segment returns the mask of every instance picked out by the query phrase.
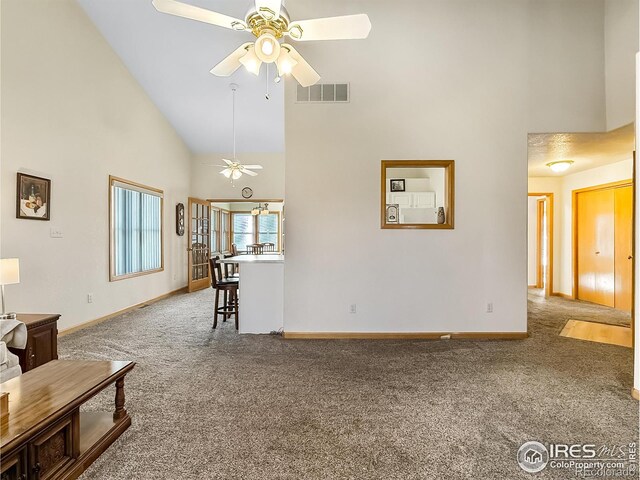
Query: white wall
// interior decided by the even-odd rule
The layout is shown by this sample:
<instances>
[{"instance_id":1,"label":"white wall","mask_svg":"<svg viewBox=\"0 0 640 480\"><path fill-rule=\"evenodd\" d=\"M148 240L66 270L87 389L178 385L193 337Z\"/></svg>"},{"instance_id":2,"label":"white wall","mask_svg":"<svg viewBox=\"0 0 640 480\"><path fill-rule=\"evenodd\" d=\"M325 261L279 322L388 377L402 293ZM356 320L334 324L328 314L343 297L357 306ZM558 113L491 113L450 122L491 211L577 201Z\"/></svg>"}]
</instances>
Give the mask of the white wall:
<instances>
[{"instance_id":1,"label":"white wall","mask_svg":"<svg viewBox=\"0 0 640 480\"><path fill-rule=\"evenodd\" d=\"M633 122L635 118L635 55L638 50L639 27L638 18L639 11L638 0L605 0L605 61L607 130L611 130Z\"/></svg>"},{"instance_id":2,"label":"white wall","mask_svg":"<svg viewBox=\"0 0 640 480\"><path fill-rule=\"evenodd\" d=\"M63 315L58 328L62 330L178 289L186 284L186 237L175 236L174 209L176 203L185 202L188 195L190 172L190 154L180 139L131 76L75 1L2 0L2 34L1 189L2 257L19 257L21 262L21 284L7 287L8 308L22 312L55 312ZM109 173L161 189L165 191L164 272L112 283L108 282L108 179ZM52 179L51 218L50 223L15 219L16 174L19 170ZM51 228L62 230L64 238L55 240L49 236ZM94 303L87 304L87 295L94 293Z\"/></svg>"},{"instance_id":3,"label":"white wall","mask_svg":"<svg viewBox=\"0 0 640 480\"><path fill-rule=\"evenodd\" d=\"M528 44L527 53L529 65L528 79L529 91L529 133L540 132L588 132L605 130L604 30L604 8L602 0L531 0L527 2L515 2L521 5L528 4L527 19Z\"/></svg>"},{"instance_id":4,"label":"white wall","mask_svg":"<svg viewBox=\"0 0 640 480\"><path fill-rule=\"evenodd\" d=\"M528 251L527 256L528 286L535 286L537 283L537 217L538 211L537 207L538 197L528 197L528 226L527 243Z\"/></svg>"},{"instance_id":5,"label":"white wall","mask_svg":"<svg viewBox=\"0 0 640 480\"><path fill-rule=\"evenodd\" d=\"M374 26L368 41L300 45L301 52L323 76L324 81L351 81L351 103L342 105L307 105L294 103L294 84L287 84L286 113L287 264L286 268L285 331L526 331L526 196L527 133L533 124L540 131L601 129L604 125L604 81L594 64L602 64L602 2L543 2L551 23L527 2L497 1L402 1L391 12L386 2L367 2L366 9ZM380 160L385 159L456 159L456 229L451 231L412 231L379 229ZM328 1L320 3L307 0L295 4L300 17L352 13L363 10L361 2ZM407 10L421 20L421 29L401 29ZM554 96L544 98L539 89L553 85ZM555 61L541 62L550 45ZM348 304L357 304L358 314L348 314ZM485 313L488 301L494 302L494 314ZM381 69L380 58L389 59ZM559 83L558 71L566 77Z\"/></svg>"},{"instance_id":6,"label":"white wall","mask_svg":"<svg viewBox=\"0 0 640 480\"><path fill-rule=\"evenodd\" d=\"M253 198L258 200L267 199L284 199L285 191L284 183L285 175L285 154L271 153L243 153L238 156L239 161L244 164L258 164L264 166L263 170L258 171L258 176L252 177L244 175L232 185L230 181L218 173L223 169L211 166L223 164L222 158L230 159L232 155L228 154L209 154L195 155L192 160L191 174L191 196L203 199L242 199L241 191L246 185L253 189Z\"/></svg>"},{"instance_id":7,"label":"white wall","mask_svg":"<svg viewBox=\"0 0 640 480\"><path fill-rule=\"evenodd\" d=\"M529 193L554 193L554 281L553 288L554 292L572 296L573 291L572 250L572 211L573 191L584 188L631 179L633 172L633 160L631 159L561 177L535 177L529 178Z\"/></svg>"}]
</instances>

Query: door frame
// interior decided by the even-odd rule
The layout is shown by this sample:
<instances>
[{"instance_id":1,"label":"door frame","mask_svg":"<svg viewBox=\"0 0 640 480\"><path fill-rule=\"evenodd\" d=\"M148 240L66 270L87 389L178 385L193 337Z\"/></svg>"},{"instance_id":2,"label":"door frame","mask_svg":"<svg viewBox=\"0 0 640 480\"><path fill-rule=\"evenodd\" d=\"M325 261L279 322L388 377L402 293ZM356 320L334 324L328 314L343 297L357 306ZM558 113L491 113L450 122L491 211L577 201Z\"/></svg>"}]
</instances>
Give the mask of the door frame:
<instances>
[{"instance_id":1,"label":"door frame","mask_svg":"<svg viewBox=\"0 0 640 480\"><path fill-rule=\"evenodd\" d=\"M635 198L635 187L634 178L630 179L592 186L574 190L572 192L572 220L571 224L572 232L572 250L571 254L572 262L572 293L571 298L577 301L579 275L578 274L578 237L577 218L578 214L577 203L577 197L579 194L593 191L608 190L632 186L633 198ZM632 213L633 220L632 231L632 261L635 265L635 253L633 250L635 247L635 204L634 202ZM635 296L635 278L634 265L632 265L632 312L631 310L632 319L631 324L633 333L634 316L633 307Z\"/></svg>"},{"instance_id":2,"label":"door frame","mask_svg":"<svg viewBox=\"0 0 640 480\"><path fill-rule=\"evenodd\" d=\"M208 273L206 278L204 278L197 280L192 280L193 272L192 234L193 230L192 205L194 204L207 205L211 210L211 204L206 200L193 197L188 197L188 225L188 242L187 249L188 257L187 278L188 284L187 288L189 293L204 289L211 285L211 273L208 262L206 268ZM207 237L209 240L208 245L210 250L210 230ZM207 257L211 256L209 250L209 254Z\"/></svg>"},{"instance_id":3,"label":"door frame","mask_svg":"<svg viewBox=\"0 0 640 480\"><path fill-rule=\"evenodd\" d=\"M546 222L547 228L547 241L548 263L546 273L545 271L547 281L545 288L545 297L549 297L553 295L553 274L554 270L553 266L554 260L554 243L553 239L554 233L554 194L550 192L539 193L533 192L528 193L528 197L544 197L547 204ZM540 244L541 230L541 219L537 218L536 223L538 231L537 234L538 244ZM537 271L542 271L541 266L536 264ZM536 262L541 255L538 253ZM535 211L538 212L538 205Z\"/></svg>"}]
</instances>

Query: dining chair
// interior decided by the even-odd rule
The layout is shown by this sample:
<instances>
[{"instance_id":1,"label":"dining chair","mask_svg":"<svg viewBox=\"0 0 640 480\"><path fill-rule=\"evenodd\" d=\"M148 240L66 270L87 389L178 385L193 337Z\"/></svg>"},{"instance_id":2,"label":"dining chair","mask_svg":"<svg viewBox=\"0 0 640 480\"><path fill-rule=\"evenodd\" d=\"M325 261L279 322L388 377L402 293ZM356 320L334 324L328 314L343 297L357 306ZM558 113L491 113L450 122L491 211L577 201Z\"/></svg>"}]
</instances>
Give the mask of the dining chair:
<instances>
[{"instance_id":1,"label":"dining chair","mask_svg":"<svg viewBox=\"0 0 640 480\"><path fill-rule=\"evenodd\" d=\"M270 242L263 244L264 248L264 252L275 252L275 244Z\"/></svg>"}]
</instances>

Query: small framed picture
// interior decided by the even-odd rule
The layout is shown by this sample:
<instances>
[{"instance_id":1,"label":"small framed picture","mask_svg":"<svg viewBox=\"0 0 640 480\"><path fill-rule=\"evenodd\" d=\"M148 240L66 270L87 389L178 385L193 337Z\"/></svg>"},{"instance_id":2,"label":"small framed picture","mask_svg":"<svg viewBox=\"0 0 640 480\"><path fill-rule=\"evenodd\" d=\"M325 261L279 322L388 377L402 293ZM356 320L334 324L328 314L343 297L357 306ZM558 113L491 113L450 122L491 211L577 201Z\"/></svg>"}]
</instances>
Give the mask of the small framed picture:
<instances>
[{"instance_id":1,"label":"small framed picture","mask_svg":"<svg viewBox=\"0 0 640 480\"><path fill-rule=\"evenodd\" d=\"M50 213L51 180L22 173L17 173L16 218L25 219L50 221Z\"/></svg>"},{"instance_id":2,"label":"small framed picture","mask_svg":"<svg viewBox=\"0 0 640 480\"><path fill-rule=\"evenodd\" d=\"M405 179L390 179L390 191L393 192L404 192L405 190Z\"/></svg>"},{"instance_id":3,"label":"small framed picture","mask_svg":"<svg viewBox=\"0 0 640 480\"><path fill-rule=\"evenodd\" d=\"M398 224L399 222L399 205L397 204L387 204L386 207L386 223L389 224Z\"/></svg>"}]
</instances>

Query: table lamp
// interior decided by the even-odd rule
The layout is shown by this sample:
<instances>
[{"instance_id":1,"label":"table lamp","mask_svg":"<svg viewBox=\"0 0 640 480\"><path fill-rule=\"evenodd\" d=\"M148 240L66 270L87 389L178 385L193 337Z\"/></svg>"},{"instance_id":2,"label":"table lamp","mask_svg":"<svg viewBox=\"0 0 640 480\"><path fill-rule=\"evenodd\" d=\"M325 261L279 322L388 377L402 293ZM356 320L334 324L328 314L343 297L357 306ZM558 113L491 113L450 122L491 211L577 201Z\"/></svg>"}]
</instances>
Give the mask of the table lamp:
<instances>
[{"instance_id":1,"label":"table lamp","mask_svg":"<svg viewBox=\"0 0 640 480\"><path fill-rule=\"evenodd\" d=\"M17 315L14 313L6 313L5 306L5 300L4 289L5 285L13 284L17 284L20 282L19 269L19 258L9 258L7 259L0 259L0 284L2 304L2 312L0 315L0 319L15 319Z\"/></svg>"}]
</instances>

